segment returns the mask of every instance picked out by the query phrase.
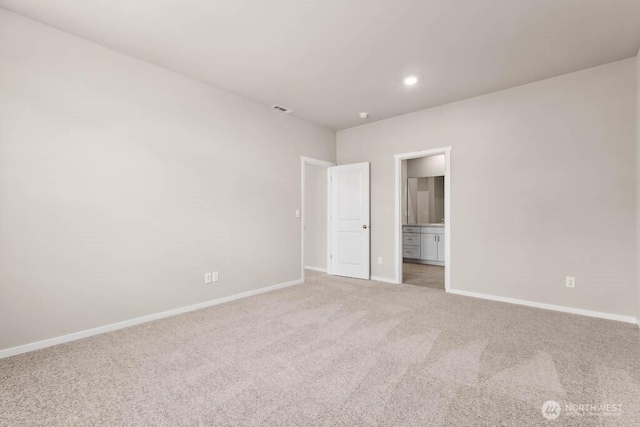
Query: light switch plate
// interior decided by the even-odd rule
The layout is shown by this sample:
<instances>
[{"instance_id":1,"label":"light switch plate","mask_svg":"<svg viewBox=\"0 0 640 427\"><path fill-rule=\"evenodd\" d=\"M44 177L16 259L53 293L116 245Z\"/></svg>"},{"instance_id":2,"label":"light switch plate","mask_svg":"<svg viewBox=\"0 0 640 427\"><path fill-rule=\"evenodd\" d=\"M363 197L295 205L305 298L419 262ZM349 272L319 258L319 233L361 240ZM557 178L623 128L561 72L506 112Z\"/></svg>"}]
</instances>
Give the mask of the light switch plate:
<instances>
[{"instance_id":1,"label":"light switch plate","mask_svg":"<svg viewBox=\"0 0 640 427\"><path fill-rule=\"evenodd\" d=\"M213 272L212 275L212 281L214 282L218 282L219 280L219 276L218 272Z\"/></svg>"},{"instance_id":2,"label":"light switch plate","mask_svg":"<svg viewBox=\"0 0 640 427\"><path fill-rule=\"evenodd\" d=\"M300 216L300 210L296 210L295 212L295 216L296 218L300 218L301 214Z\"/></svg>"}]
</instances>

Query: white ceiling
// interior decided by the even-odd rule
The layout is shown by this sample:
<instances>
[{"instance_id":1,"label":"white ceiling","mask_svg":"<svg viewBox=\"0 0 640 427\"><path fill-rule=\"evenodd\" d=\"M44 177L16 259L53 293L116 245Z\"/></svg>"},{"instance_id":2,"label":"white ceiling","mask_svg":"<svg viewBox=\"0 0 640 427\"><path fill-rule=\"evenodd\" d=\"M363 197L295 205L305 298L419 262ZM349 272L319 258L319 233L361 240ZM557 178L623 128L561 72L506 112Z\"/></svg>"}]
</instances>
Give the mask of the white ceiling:
<instances>
[{"instance_id":1,"label":"white ceiling","mask_svg":"<svg viewBox=\"0 0 640 427\"><path fill-rule=\"evenodd\" d=\"M640 0L133 0L0 0L0 6L28 17L132 56L211 84L269 106L277 103L294 110L296 115L335 129L342 129L364 123L357 114L362 111L370 112L369 122L635 56L640 46ZM409 89L402 85L402 77L415 73L420 79L418 85Z\"/></svg>"}]
</instances>

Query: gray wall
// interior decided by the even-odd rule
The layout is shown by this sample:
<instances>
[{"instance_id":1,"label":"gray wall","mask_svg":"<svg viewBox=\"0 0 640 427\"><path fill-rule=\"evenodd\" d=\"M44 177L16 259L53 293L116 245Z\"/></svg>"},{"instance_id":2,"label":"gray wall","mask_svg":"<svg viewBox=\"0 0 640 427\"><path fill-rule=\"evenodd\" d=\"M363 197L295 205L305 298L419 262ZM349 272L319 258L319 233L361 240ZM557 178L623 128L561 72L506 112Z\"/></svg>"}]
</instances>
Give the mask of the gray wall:
<instances>
[{"instance_id":1,"label":"gray wall","mask_svg":"<svg viewBox=\"0 0 640 427\"><path fill-rule=\"evenodd\" d=\"M407 173L408 177L413 178L441 176L445 174L445 155L437 155L435 156L430 156L406 160L407 166Z\"/></svg>"},{"instance_id":2,"label":"gray wall","mask_svg":"<svg viewBox=\"0 0 640 427\"><path fill-rule=\"evenodd\" d=\"M403 212L402 218L403 224L407 224L409 216L408 203L409 191L407 177L408 179L407 170L407 161L403 160L401 163L401 180L403 188L401 197L402 203L402 214Z\"/></svg>"},{"instance_id":3,"label":"gray wall","mask_svg":"<svg viewBox=\"0 0 640 427\"><path fill-rule=\"evenodd\" d=\"M405 160L402 161L403 194L407 191L406 186L406 178L419 178L442 177L445 173L445 155L437 155ZM418 187L422 186L426 187L418 189L429 191L429 214L430 222L435 222L439 223L444 216L444 195L442 189L444 187L433 188L435 184L434 180L429 180L423 179L418 181ZM417 195L416 190L407 195L414 198L412 206L415 214L412 223L420 222L417 214L418 210ZM407 212L407 196L403 196L403 212ZM403 215L403 223L407 224L407 215ZM440 178L441 186L444 182L444 178Z\"/></svg>"},{"instance_id":4,"label":"gray wall","mask_svg":"<svg viewBox=\"0 0 640 427\"><path fill-rule=\"evenodd\" d=\"M636 84L637 101L636 104L636 133L637 143L636 147L637 163L637 167L636 171L637 175L637 202L638 226L637 230L638 246L638 255L637 262L638 273L637 305L637 314L638 324L640 327L640 52L639 50L636 60L636 71L637 75Z\"/></svg>"},{"instance_id":5,"label":"gray wall","mask_svg":"<svg viewBox=\"0 0 640 427\"><path fill-rule=\"evenodd\" d=\"M445 211L444 176L438 176L430 180L430 186L434 189L431 191L430 189L430 216L431 222L436 223L440 223L445 216Z\"/></svg>"},{"instance_id":6,"label":"gray wall","mask_svg":"<svg viewBox=\"0 0 640 427\"><path fill-rule=\"evenodd\" d=\"M444 176L409 178L407 182L403 181L403 192L408 190L408 194L403 197L403 209L408 209L409 212L406 218L407 222L411 224L440 223L444 217Z\"/></svg>"},{"instance_id":7,"label":"gray wall","mask_svg":"<svg viewBox=\"0 0 640 427\"><path fill-rule=\"evenodd\" d=\"M305 222L306 226L305 233L305 266L315 267L322 269L326 269L327 254L327 246L326 248L327 237L327 168L310 165L306 165L305 170Z\"/></svg>"},{"instance_id":8,"label":"gray wall","mask_svg":"<svg viewBox=\"0 0 640 427\"><path fill-rule=\"evenodd\" d=\"M83 40L0 10L0 345L2 349L293 280L300 278L301 221L294 216L300 207L300 155L335 161L335 132L317 126ZM204 286L204 272L219 271L220 283Z\"/></svg>"},{"instance_id":9,"label":"gray wall","mask_svg":"<svg viewBox=\"0 0 640 427\"><path fill-rule=\"evenodd\" d=\"M636 246L636 164L635 160L636 128L636 59L618 62L338 132L338 163L342 164L366 161L371 162L371 183L372 259L383 257L384 265L372 262L372 275L394 279L394 154L451 146L452 198L451 238L452 243L451 286L456 289L630 316L637 313ZM565 288L565 275L577 277L576 289Z\"/></svg>"}]
</instances>

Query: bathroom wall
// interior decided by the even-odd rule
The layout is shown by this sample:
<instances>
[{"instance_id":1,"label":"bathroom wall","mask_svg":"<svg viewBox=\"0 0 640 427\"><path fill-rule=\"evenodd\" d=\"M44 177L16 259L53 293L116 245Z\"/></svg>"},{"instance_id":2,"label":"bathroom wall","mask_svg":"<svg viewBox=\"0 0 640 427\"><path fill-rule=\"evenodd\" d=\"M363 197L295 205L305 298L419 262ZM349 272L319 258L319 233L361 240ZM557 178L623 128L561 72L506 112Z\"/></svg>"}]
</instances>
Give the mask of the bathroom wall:
<instances>
[{"instance_id":1,"label":"bathroom wall","mask_svg":"<svg viewBox=\"0 0 640 427\"><path fill-rule=\"evenodd\" d=\"M410 178L428 177L437 176L443 176L445 173L445 159L444 155L438 155L436 156L430 156L407 160L407 176Z\"/></svg>"}]
</instances>

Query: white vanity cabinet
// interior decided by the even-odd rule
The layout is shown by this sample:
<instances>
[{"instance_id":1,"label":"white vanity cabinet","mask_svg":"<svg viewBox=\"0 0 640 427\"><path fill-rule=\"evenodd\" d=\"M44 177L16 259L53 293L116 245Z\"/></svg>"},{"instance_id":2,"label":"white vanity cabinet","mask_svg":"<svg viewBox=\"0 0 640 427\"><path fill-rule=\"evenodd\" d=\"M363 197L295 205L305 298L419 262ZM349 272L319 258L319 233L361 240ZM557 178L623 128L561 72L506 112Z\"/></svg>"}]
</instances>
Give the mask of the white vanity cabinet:
<instances>
[{"instance_id":1,"label":"white vanity cabinet","mask_svg":"<svg viewBox=\"0 0 640 427\"><path fill-rule=\"evenodd\" d=\"M419 260L421 256L421 228L413 226L403 226L403 258L414 260Z\"/></svg>"},{"instance_id":2,"label":"white vanity cabinet","mask_svg":"<svg viewBox=\"0 0 640 427\"><path fill-rule=\"evenodd\" d=\"M422 227L421 232L421 260L442 263L444 262L444 246L445 242L444 227Z\"/></svg>"},{"instance_id":3,"label":"white vanity cabinet","mask_svg":"<svg viewBox=\"0 0 640 427\"><path fill-rule=\"evenodd\" d=\"M421 235L421 255L420 259L427 261L438 261L438 234L432 233L426 233Z\"/></svg>"},{"instance_id":4,"label":"white vanity cabinet","mask_svg":"<svg viewBox=\"0 0 640 427\"><path fill-rule=\"evenodd\" d=\"M444 248L445 240L444 227L436 225L424 226L413 225L409 226L403 226L403 258L408 262L437 265L444 266Z\"/></svg>"},{"instance_id":5,"label":"white vanity cabinet","mask_svg":"<svg viewBox=\"0 0 640 427\"><path fill-rule=\"evenodd\" d=\"M438 261L443 263L444 265L445 259L445 248L444 250L445 244L445 236L444 231L443 233L438 235L438 252L437 259Z\"/></svg>"}]
</instances>

